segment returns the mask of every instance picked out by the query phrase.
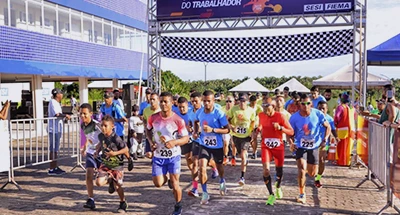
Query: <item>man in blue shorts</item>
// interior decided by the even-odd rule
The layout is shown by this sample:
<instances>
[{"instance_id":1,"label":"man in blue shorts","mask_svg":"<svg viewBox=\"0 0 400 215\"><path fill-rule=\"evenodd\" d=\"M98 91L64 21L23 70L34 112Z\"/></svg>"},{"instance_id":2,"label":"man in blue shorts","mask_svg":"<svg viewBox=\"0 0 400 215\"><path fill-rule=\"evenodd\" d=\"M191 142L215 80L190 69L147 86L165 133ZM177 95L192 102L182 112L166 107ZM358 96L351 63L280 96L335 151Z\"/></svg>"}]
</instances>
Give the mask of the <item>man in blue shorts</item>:
<instances>
[{"instance_id":1,"label":"man in blue shorts","mask_svg":"<svg viewBox=\"0 0 400 215\"><path fill-rule=\"evenodd\" d=\"M291 143L291 151L296 150L296 158L298 170L298 182L300 194L296 201L304 204L306 201L305 187L306 183L306 172L312 177L314 177L318 171L319 153L319 147L325 147L327 140L331 132L331 128L323 113L316 109L312 108L312 103L310 98L305 94L301 95L300 110L292 115L289 121L294 130L294 137L293 135L294 142ZM327 129L324 136L321 135L323 126Z\"/></svg>"},{"instance_id":2,"label":"man in blue shorts","mask_svg":"<svg viewBox=\"0 0 400 215\"><path fill-rule=\"evenodd\" d=\"M203 192L201 202L201 204L207 204L210 197L207 190L207 177L206 170L208 162L213 158L219 173L220 179L220 186L219 188L221 196L226 194L226 185L224 177L224 172L223 159L224 155L223 148L224 144L223 143L222 134L226 134L229 133L229 127L226 115L222 110L215 107L214 92L206 90L203 94L203 108L196 112L196 120L194 126L193 138L196 140L200 132L199 142L200 140L199 165L199 176Z\"/></svg>"},{"instance_id":3,"label":"man in blue shorts","mask_svg":"<svg viewBox=\"0 0 400 215\"><path fill-rule=\"evenodd\" d=\"M150 116L147 122L147 136L154 153L153 155L152 170L153 182L156 187L160 187L168 182L167 173L169 173L169 177L171 181L173 192L176 202L172 215L180 215L182 212L182 206L181 202L182 196L182 191L179 184L179 180L181 168L181 146L187 144L189 140L189 137L184 120L172 111L172 106L173 102L171 93L167 92L163 92L160 96L160 107L161 111Z\"/></svg>"}]
</instances>

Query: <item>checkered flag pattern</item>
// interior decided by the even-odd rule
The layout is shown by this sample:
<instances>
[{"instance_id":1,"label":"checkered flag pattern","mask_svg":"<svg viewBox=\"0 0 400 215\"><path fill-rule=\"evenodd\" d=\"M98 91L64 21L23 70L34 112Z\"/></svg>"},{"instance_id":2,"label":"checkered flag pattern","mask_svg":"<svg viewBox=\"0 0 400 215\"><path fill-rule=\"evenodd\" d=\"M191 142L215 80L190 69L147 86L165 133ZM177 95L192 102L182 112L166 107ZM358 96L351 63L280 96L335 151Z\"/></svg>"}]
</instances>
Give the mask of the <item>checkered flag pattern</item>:
<instances>
[{"instance_id":1,"label":"checkered flag pattern","mask_svg":"<svg viewBox=\"0 0 400 215\"><path fill-rule=\"evenodd\" d=\"M163 57L184 60L205 62L226 63L237 63L246 64L263 63L286 62L308 60L326 58L344 55L352 53L353 49L353 29L290 35L262 37L234 38L207 38L185 37L161 37L161 52Z\"/></svg>"}]
</instances>

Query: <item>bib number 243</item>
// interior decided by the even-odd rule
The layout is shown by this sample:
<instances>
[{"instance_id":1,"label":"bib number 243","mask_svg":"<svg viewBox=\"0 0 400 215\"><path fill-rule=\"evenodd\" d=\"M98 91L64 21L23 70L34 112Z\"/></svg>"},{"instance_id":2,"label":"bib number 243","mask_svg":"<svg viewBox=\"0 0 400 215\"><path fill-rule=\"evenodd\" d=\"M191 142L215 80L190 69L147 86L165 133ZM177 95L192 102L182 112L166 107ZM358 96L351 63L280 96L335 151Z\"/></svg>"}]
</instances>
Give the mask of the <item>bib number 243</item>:
<instances>
[{"instance_id":1,"label":"bib number 243","mask_svg":"<svg viewBox=\"0 0 400 215\"><path fill-rule=\"evenodd\" d=\"M214 136L205 136L204 139L204 144L207 146L217 146L217 138Z\"/></svg>"}]
</instances>

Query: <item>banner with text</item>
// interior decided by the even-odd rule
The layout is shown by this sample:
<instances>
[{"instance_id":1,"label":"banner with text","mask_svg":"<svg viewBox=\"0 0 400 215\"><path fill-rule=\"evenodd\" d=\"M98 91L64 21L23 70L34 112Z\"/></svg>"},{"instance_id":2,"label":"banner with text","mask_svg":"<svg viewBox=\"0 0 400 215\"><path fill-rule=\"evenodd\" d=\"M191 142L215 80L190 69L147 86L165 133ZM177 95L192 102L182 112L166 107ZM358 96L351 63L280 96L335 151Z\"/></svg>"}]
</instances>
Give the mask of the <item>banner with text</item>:
<instances>
[{"instance_id":1,"label":"banner with text","mask_svg":"<svg viewBox=\"0 0 400 215\"><path fill-rule=\"evenodd\" d=\"M157 0L157 20L176 20L199 19L221 18L236 17L261 16L292 15L311 14L325 14L347 12L354 10L354 0Z\"/></svg>"}]
</instances>

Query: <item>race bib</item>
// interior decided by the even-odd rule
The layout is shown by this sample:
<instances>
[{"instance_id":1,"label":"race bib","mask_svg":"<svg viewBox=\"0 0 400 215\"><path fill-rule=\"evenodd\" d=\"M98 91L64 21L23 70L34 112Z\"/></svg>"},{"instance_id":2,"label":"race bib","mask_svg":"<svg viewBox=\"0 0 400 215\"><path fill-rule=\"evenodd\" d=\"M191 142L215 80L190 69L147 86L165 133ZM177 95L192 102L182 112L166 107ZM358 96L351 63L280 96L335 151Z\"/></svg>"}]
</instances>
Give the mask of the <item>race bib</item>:
<instances>
[{"instance_id":1,"label":"race bib","mask_svg":"<svg viewBox=\"0 0 400 215\"><path fill-rule=\"evenodd\" d=\"M170 149L166 148L163 145L162 147L158 149L155 151L155 155L153 156L160 158L170 158L175 156L180 155L180 152L176 149L181 147L174 147Z\"/></svg>"},{"instance_id":2,"label":"race bib","mask_svg":"<svg viewBox=\"0 0 400 215\"><path fill-rule=\"evenodd\" d=\"M173 153L174 152L170 149L160 149L160 156L163 157L167 158L172 157Z\"/></svg>"},{"instance_id":3,"label":"race bib","mask_svg":"<svg viewBox=\"0 0 400 215\"><path fill-rule=\"evenodd\" d=\"M267 147L272 149L275 148L279 147L281 142L279 139L275 138L265 138L264 141L264 143Z\"/></svg>"},{"instance_id":4,"label":"race bib","mask_svg":"<svg viewBox=\"0 0 400 215\"><path fill-rule=\"evenodd\" d=\"M310 149L316 148L315 147L315 140L313 139L306 139L302 138L300 144L301 148Z\"/></svg>"},{"instance_id":5,"label":"race bib","mask_svg":"<svg viewBox=\"0 0 400 215\"><path fill-rule=\"evenodd\" d=\"M241 127L237 127L236 129L236 133L241 134L246 134L247 132L247 128Z\"/></svg>"},{"instance_id":6,"label":"race bib","mask_svg":"<svg viewBox=\"0 0 400 215\"><path fill-rule=\"evenodd\" d=\"M206 146L210 146L214 147L217 146L217 137L215 136L204 136L203 141Z\"/></svg>"}]
</instances>

